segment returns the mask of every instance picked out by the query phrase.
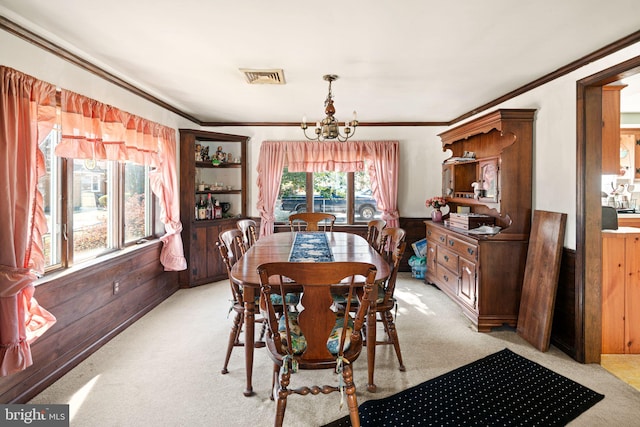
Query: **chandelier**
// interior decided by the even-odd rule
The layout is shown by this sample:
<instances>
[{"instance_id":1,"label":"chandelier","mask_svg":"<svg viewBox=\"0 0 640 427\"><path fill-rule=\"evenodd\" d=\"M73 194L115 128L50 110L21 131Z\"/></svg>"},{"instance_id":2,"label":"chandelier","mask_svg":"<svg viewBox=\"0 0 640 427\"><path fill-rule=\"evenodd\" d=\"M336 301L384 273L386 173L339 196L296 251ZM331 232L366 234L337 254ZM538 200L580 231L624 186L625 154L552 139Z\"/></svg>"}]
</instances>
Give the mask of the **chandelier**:
<instances>
[{"instance_id":1,"label":"chandelier","mask_svg":"<svg viewBox=\"0 0 640 427\"><path fill-rule=\"evenodd\" d=\"M331 87L332 82L338 79L338 75L329 74L322 76L324 80L329 82L328 94L324 104L326 117L320 122L316 122L315 130L315 137L309 137L307 134L307 125L306 116L304 116L301 124L305 137L310 140L316 140L320 141L336 139L342 142L344 142L355 134L355 129L358 125L357 116L355 110L353 113L353 119L349 122L344 121L344 126L343 133L340 133L339 124L334 116L335 112L335 108L333 104L333 97Z\"/></svg>"}]
</instances>

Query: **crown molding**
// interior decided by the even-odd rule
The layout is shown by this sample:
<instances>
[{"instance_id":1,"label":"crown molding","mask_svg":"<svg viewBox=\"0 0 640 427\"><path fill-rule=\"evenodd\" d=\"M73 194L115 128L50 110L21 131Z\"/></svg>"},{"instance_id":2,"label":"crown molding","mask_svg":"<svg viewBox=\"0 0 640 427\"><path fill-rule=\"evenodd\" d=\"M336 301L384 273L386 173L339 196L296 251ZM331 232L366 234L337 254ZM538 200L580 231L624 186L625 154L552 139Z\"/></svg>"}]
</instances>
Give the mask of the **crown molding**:
<instances>
[{"instance_id":1,"label":"crown molding","mask_svg":"<svg viewBox=\"0 0 640 427\"><path fill-rule=\"evenodd\" d=\"M93 64L0 15L0 28L90 72L155 104L189 120L201 126L214 127L263 127L300 126L299 122L230 122L202 121L187 113L169 104ZM489 109L578 69L586 65L640 41L640 30L633 33L564 66L535 80L449 121L445 122L420 121L378 122L360 122L358 126L395 127L427 127L450 126Z\"/></svg>"}]
</instances>

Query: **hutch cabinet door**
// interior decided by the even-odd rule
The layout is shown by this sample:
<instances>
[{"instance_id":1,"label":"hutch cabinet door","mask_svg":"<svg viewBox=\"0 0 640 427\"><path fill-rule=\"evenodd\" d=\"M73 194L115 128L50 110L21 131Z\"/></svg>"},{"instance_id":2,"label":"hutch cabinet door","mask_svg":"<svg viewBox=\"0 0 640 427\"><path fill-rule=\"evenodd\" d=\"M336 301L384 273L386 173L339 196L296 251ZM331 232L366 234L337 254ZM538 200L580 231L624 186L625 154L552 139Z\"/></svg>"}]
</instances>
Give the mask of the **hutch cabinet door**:
<instances>
[{"instance_id":1,"label":"hutch cabinet door","mask_svg":"<svg viewBox=\"0 0 640 427\"><path fill-rule=\"evenodd\" d=\"M498 158L486 160L479 162L479 180L481 188L481 192L480 201L491 202L498 202L499 176Z\"/></svg>"},{"instance_id":2,"label":"hutch cabinet door","mask_svg":"<svg viewBox=\"0 0 640 427\"><path fill-rule=\"evenodd\" d=\"M428 272L431 271L435 275L437 260L437 245L431 241L427 241L426 262Z\"/></svg>"},{"instance_id":3,"label":"hutch cabinet door","mask_svg":"<svg viewBox=\"0 0 640 427\"><path fill-rule=\"evenodd\" d=\"M188 264L191 277L190 278L191 282L198 282L208 277L207 257L203 254L207 254L208 241L207 238L207 227L195 227L192 229L190 253Z\"/></svg>"},{"instance_id":4,"label":"hutch cabinet door","mask_svg":"<svg viewBox=\"0 0 640 427\"><path fill-rule=\"evenodd\" d=\"M220 226L207 226L206 238L209 243L206 245L207 271L207 277L215 279L226 276L226 268L223 264L219 250L215 243L219 240Z\"/></svg>"},{"instance_id":5,"label":"hutch cabinet door","mask_svg":"<svg viewBox=\"0 0 640 427\"><path fill-rule=\"evenodd\" d=\"M460 284L458 296L461 300L474 310L477 308L476 287L476 265L461 257L459 260L460 264Z\"/></svg>"},{"instance_id":6,"label":"hutch cabinet door","mask_svg":"<svg viewBox=\"0 0 640 427\"><path fill-rule=\"evenodd\" d=\"M449 197L453 196L454 191L453 172L453 165L443 165L442 170L442 195L445 197Z\"/></svg>"}]
</instances>

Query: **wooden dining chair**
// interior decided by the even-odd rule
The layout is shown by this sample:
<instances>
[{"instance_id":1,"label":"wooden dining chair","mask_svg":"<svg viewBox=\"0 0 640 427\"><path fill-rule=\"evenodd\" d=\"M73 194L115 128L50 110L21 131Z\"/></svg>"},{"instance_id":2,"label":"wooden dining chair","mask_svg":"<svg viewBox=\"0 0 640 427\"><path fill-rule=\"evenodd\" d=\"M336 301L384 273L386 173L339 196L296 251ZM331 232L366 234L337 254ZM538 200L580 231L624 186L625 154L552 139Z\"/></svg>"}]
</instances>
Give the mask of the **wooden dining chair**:
<instances>
[{"instance_id":1,"label":"wooden dining chair","mask_svg":"<svg viewBox=\"0 0 640 427\"><path fill-rule=\"evenodd\" d=\"M386 221L379 219L375 219L368 222L366 239L370 245L378 250L379 246L379 242L381 235L382 230L386 227Z\"/></svg>"},{"instance_id":2,"label":"wooden dining chair","mask_svg":"<svg viewBox=\"0 0 640 427\"><path fill-rule=\"evenodd\" d=\"M380 232L378 251L389 264L393 263L393 252L398 247L401 242L405 241L406 233L404 229L397 227L386 227Z\"/></svg>"},{"instance_id":3,"label":"wooden dining chair","mask_svg":"<svg viewBox=\"0 0 640 427\"><path fill-rule=\"evenodd\" d=\"M335 215L321 212L304 212L302 213L297 213L289 215L289 224L292 232L299 231L333 231L333 227L336 219Z\"/></svg>"},{"instance_id":4,"label":"wooden dining chair","mask_svg":"<svg viewBox=\"0 0 640 427\"><path fill-rule=\"evenodd\" d=\"M390 274L384 284L378 286L378 295L375 302L376 306L376 311L384 327L386 338L385 340L376 340L376 345L393 345L399 364L399 371L405 371L405 367L403 361L394 318L395 318L393 311L397 312L397 301L394 295L396 285L396 281L401 261L405 251L407 243L402 239L393 249L392 256L392 269Z\"/></svg>"},{"instance_id":5,"label":"wooden dining chair","mask_svg":"<svg viewBox=\"0 0 640 427\"><path fill-rule=\"evenodd\" d=\"M242 232L245 245L247 249L251 247L258 240L257 233L257 224L254 220L250 219L241 219L236 224L238 229Z\"/></svg>"},{"instance_id":6,"label":"wooden dining chair","mask_svg":"<svg viewBox=\"0 0 640 427\"><path fill-rule=\"evenodd\" d=\"M269 329L266 340L270 356L274 363L273 380L273 398L277 400L275 426L281 426L284 418L288 396L292 394L326 394L336 391L346 394L352 426L360 426L355 384L353 380L352 365L363 349L362 330L365 314L373 297L376 269L373 264L353 262L323 263L301 263L279 262L262 264L258 267L263 297L268 302L266 315ZM340 386L331 385L290 388L291 373L300 369L330 369L342 375ZM331 287L341 282L348 290L349 297L355 294L357 286L363 286L363 301L353 317L350 312L350 307L340 314L332 311ZM292 281L303 289L301 304L303 308L300 312L292 313L285 310L279 319L270 297L274 293L282 294L286 292ZM356 284L356 275L366 277L365 284Z\"/></svg>"},{"instance_id":7,"label":"wooden dining chair","mask_svg":"<svg viewBox=\"0 0 640 427\"><path fill-rule=\"evenodd\" d=\"M224 364L221 373L224 374L228 373L228 364L234 347L245 345L240 340L240 335L244 319L244 302L242 290L240 286L231 279L231 270L233 266L245 253L245 249L241 231L237 229L232 229L222 232L219 236L219 240L216 244L218 248L224 264L227 270L232 297L232 305L231 310L235 312L233 322L228 341ZM256 316L255 323L263 325L265 319ZM263 342L259 342L254 345L257 347L264 346Z\"/></svg>"}]
</instances>

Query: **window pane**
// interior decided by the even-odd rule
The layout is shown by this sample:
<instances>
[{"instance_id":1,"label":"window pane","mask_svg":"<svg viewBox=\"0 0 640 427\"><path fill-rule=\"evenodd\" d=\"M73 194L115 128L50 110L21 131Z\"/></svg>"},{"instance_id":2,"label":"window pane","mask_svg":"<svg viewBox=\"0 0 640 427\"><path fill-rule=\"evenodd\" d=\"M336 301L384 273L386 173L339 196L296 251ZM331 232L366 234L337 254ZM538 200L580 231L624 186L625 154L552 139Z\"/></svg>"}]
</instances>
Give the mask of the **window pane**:
<instances>
[{"instance_id":1,"label":"window pane","mask_svg":"<svg viewBox=\"0 0 640 427\"><path fill-rule=\"evenodd\" d=\"M367 222L373 219L380 219L382 214L383 213L377 210L377 204L372 194L371 185L368 172L364 171L354 173L355 210L355 222Z\"/></svg>"},{"instance_id":2,"label":"window pane","mask_svg":"<svg viewBox=\"0 0 640 427\"><path fill-rule=\"evenodd\" d=\"M52 154L58 140L59 132L55 128L39 146L44 155L46 173L39 181L38 188L43 197L43 204L44 212L47 222L47 230L43 235L43 249L45 261L45 268L61 264L61 218L60 199L58 196L60 193L60 160Z\"/></svg>"},{"instance_id":3,"label":"window pane","mask_svg":"<svg viewBox=\"0 0 640 427\"><path fill-rule=\"evenodd\" d=\"M313 211L331 213L336 216L336 223L346 223L347 201L347 174L343 172L317 172L313 174L313 196L314 198Z\"/></svg>"},{"instance_id":4,"label":"window pane","mask_svg":"<svg viewBox=\"0 0 640 427\"><path fill-rule=\"evenodd\" d=\"M300 172L290 173L285 166L281 179L280 189L274 212L276 222L287 221L290 214L296 212L306 212L306 173Z\"/></svg>"},{"instance_id":5,"label":"window pane","mask_svg":"<svg viewBox=\"0 0 640 427\"><path fill-rule=\"evenodd\" d=\"M151 194L148 176L149 168L145 166L128 163L124 165L125 176L124 181L124 236L125 244L136 241L151 235L151 207L150 198Z\"/></svg>"},{"instance_id":6,"label":"window pane","mask_svg":"<svg viewBox=\"0 0 640 427\"><path fill-rule=\"evenodd\" d=\"M113 227L112 222L115 201L113 188L114 165L106 161L80 160L73 160L72 190L73 216L73 259L74 263L94 257L104 252L109 248L114 247Z\"/></svg>"}]
</instances>

